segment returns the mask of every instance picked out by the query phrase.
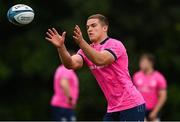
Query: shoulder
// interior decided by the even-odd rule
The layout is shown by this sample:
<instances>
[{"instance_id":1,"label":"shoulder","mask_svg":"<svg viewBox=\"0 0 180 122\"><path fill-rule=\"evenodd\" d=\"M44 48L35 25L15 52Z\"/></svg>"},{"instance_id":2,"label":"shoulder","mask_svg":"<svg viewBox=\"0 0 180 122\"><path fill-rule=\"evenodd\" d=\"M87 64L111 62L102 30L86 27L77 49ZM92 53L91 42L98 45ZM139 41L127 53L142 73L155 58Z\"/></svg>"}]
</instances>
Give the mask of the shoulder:
<instances>
[{"instance_id":1,"label":"shoulder","mask_svg":"<svg viewBox=\"0 0 180 122\"><path fill-rule=\"evenodd\" d=\"M108 44L112 43L113 44L121 44L123 43L119 40L113 38L109 38L107 42Z\"/></svg>"},{"instance_id":2,"label":"shoulder","mask_svg":"<svg viewBox=\"0 0 180 122\"><path fill-rule=\"evenodd\" d=\"M54 74L54 75L56 78L62 75L62 71L63 73L64 71L63 65L59 65L61 66L58 66Z\"/></svg>"},{"instance_id":3,"label":"shoulder","mask_svg":"<svg viewBox=\"0 0 180 122\"><path fill-rule=\"evenodd\" d=\"M154 75L155 73L155 77L158 83L159 87L164 88L168 87L167 86L167 82L165 78L162 73L158 72L160 71L155 71Z\"/></svg>"},{"instance_id":4,"label":"shoulder","mask_svg":"<svg viewBox=\"0 0 180 122\"><path fill-rule=\"evenodd\" d=\"M112 38L111 38L107 41L106 45L109 46L117 47L123 49L125 49L125 47L123 43L119 40Z\"/></svg>"},{"instance_id":5,"label":"shoulder","mask_svg":"<svg viewBox=\"0 0 180 122\"><path fill-rule=\"evenodd\" d=\"M162 73L156 70L155 72L154 70L154 75L159 76L163 76Z\"/></svg>"},{"instance_id":6,"label":"shoulder","mask_svg":"<svg viewBox=\"0 0 180 122\"><path fill-rule=\"evenodd\" d=\"M71 69L68 69L63 65L59 66L57 69L57 73L61 73L61 74L75 72ZM62 73L62 72L63 72L64 73Z\"/></svg>"},{"instance_id":7,"label":"shoulder","mask_svg":"<svg viewBox=\"0 0 180 122\"><path fill-rule=\"evenodd\" d=\"M160 78L164 78L164 75L160 72L156 70L154 73L155 76Z\"/></svg>"},{"instance_id":8,"label":"shoulder","mask_svg":"<svg viewBox=\"0 0 180 122\"><path fill-rule=\"evenodd\" d=\"M59 71L63 70L63 65L61 65L57 67L56 72L61 72Z\"/></svg>"}]
</instances>

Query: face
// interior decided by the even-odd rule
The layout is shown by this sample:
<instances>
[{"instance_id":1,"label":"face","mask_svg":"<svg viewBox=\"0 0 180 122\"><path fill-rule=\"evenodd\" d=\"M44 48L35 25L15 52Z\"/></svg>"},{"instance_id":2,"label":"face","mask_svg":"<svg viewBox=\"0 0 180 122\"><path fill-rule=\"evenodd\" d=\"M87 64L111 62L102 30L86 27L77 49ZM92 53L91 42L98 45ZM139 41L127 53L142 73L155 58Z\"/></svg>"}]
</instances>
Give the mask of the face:
<instances>
[{"instance_id":1,"label":"face","mask_svg":"<svg viewBox=\"0 0 180 122\"><path fill-rule=\"evenodd\" d=\"M101 41L101 38L105 35L103 34L107 34L107 26L102 24L103 23L100 23L99 19L91 19L87 20L87 26L86 24L87 30L87 31L90 41L93 42Z\"/></svg>"},{"instance_id":2,"label":"face","mask_svg":"<svg viewBox=\"0 0 180 122\"><path fill-rule=\"evenodd\" d=\"M141 58L139 64L139 66L142 71L146 71L152 68L153 68L153 66L152 62L148 60L148 59L144 57L145 58Z\"/></svg>"}]
</instances>

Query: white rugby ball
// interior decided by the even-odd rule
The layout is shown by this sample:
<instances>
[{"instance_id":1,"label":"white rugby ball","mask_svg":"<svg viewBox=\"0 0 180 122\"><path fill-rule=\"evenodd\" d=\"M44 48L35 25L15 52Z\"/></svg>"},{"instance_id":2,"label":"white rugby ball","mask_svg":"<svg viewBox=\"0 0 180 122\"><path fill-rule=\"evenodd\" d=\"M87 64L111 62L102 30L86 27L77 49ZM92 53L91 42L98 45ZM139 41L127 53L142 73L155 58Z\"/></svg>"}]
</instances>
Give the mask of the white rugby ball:
<instances>
[{"instance_id":1,"label":"white rugby ball","mask_svg":"<svg viewBox=\"0 0 180 122\"><path fill-rule=\"evenodd\" d=\"M8 11L7 13L7 17L10 22L16 25L25 25L31 23L34 18L34 12L32 8L27 5L23 4L19 4L12 6Z\"/></svg>"}]
</instances>

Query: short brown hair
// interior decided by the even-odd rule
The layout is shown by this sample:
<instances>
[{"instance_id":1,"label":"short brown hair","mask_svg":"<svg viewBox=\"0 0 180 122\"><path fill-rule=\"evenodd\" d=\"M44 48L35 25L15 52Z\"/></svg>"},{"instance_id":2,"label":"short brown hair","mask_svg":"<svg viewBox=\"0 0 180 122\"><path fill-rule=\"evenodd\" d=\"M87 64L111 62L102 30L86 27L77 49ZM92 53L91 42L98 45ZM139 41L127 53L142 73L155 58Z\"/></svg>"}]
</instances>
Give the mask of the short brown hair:
<instances>
[{"instance_id":1,"label":"short brown hair","mask_svg":"<svg viewBox=\"0 0 180 122\"><path fill-rule=\"evenodd\" d=\"M109 23L108 20L104 15L100 14L95 14L90 16L89 15L88 20L91 19L99 19L99 21L105 25L107 25L108 27Z\"/></svg>"}]
</instances>

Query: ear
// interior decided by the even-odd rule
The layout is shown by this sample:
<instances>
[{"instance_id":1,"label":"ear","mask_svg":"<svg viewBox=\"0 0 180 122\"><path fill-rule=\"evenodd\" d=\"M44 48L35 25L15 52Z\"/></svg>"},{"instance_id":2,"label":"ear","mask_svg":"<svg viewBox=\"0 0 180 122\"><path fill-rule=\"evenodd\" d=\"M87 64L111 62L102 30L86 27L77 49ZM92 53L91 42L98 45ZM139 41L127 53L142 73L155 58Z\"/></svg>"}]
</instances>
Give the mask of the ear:
<instances>
[{"instance_id":1,"label":"ear","mask_svg":"<svg viewBox=\"0 0 180 122\"><path fill-rule=\"evenodd\" d=\"M106 33L108 30L108 26L103 26L103 29Z\"/></svg>"}]
</instances>

